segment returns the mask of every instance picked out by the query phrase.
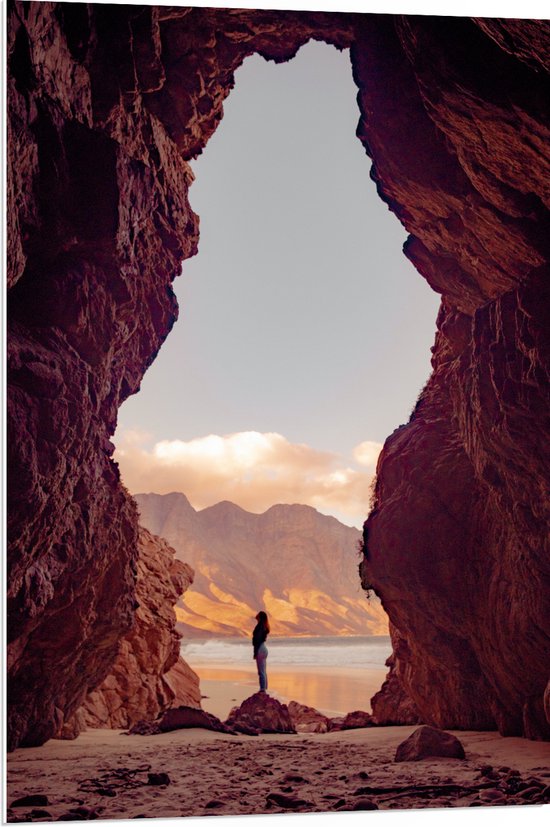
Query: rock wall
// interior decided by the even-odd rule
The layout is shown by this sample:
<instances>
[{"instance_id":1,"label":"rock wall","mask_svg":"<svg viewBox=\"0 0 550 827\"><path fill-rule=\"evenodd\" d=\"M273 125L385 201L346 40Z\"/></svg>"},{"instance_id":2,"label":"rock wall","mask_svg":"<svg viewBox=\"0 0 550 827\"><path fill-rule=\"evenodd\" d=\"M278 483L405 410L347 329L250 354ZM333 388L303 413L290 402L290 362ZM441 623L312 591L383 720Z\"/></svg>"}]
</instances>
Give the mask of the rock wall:
<instances>
[{"instance_id":1,"label":"rock wall","mask_svg":"<svg viewBox=\"0 0 550 827\"><path fill-rule=\"evenodd\" d=\"M505 734L550 738L543 700L549 676L550 634L548 519L549 348L548 227L550 137L548 65L544 66L550 35L549 23L456 20L401 18L380 44L391 67L391 81L408 95L408 106L398 97L389 119L384 91L374 84L360 92L364 117L359 131L375 157L377 184L412 234L405 252L442 297L430 379L409 422L390 437L379 460L375 507L366 523L362 581L375 587L395 627L393 676L425 721L445 727L494 728ZM385 690L374 700L374 714L381 723L399 714ZM355 64L358 81L374 70L378 55L364 48Z\"/></svg>"},{"instance_id":2,"label":"rock wall","mask_svg":"<svg viewBox=\"0 0 550 827\"><path fill-rule=\"evenodd\" d=\"M8 454L9 473L8 568L8 660L9 748L42 743L76 712L88 690L106 678L133 617L137 556L137 519L134 504L121 485L110 439L115 430L118 405L139 388L141 379L178 315L171 284L185 258L197 252L198 220L188 205L187 192L193 177L186 160L199 153L222 116L222 103L233 84L233 72L246 55L258 50L279 60L292 56L314 30L340 46L349 45L349 28L332 15L202 11L196 9L14 1L8 17L9 195Z\"/></svg>"},{"instance_id":3,"label":"rock wall","mask_svg":"<svg viewBox=\"0 0 550 827\"><path fill-rule=\"evenodd\" d=\"M187 161L198 154L218 124L236 67L253 51L278 61L289 59L310 36L350 49L361 114L358 133L374 163L372 172L381 194L411 233L405 252L442 298L432 377L409 426L390 438L380 462L377 506L368 523L363 582L373 582L408 652L406 662L396 653L401 685L419 708L455 725L499 726L504 731L543 735L543 665L548 659L547 557L542 553L548 472L542 448L547 425L544 275L548 259L548 24L443 18L13 2L8 18L8 241L9 650L8 657L9 746L43 743L80 707L87 691L103 682L132 623L138 555L136 509L121 485L110 441L120 403L135 391L178 314L171 284L185 258L197 252L198 222L186 199L192 176ZM475 714L469 716L466 698L478 698Z\"/></svg>"},{"instance_id":4,"label":"rock wall","mask_svg":"<svg viewBox=\"0 0 550 827\"><path fill-rule=\"evenodd\" d=\"M200 708L199 678L181 658L179 653L181 636L176 630L175 602L193 583L193 571L190 566L174 558L175 551L164 540L139 527L136 596L138 606L133 627L120 642L118 654L107 678L95 689L89 693L76 715L62 730L61 737L74 737L85 728L114 728L127 729L142 719L153 720L168 707L182 705Z\"/></svg>"}]
</instances>

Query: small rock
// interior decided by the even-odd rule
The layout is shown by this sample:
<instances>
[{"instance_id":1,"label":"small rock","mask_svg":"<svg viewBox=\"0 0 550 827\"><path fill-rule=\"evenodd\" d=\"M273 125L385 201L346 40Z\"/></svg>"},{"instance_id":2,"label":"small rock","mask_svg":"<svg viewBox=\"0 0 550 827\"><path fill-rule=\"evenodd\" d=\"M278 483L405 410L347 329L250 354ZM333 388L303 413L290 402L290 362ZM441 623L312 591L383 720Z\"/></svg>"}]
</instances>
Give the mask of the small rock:
<instances>
[{"instance_id":1,"label":"small rock","mask_svg":"<svg viewBox=\"0 0 550 827\"><path fill-rule=\"evenodd\" d=\"M98 813L95 809L82 806L81 806L71 809L67 815L74 815L85 820L94 820L98 818Z\"/></svg>"},{"instance_id":2,"label":"small rock","mask_svg":"<svg viewBox=\"0 0 550 827\"><path fill-rule=\"evenodd\" d=\"M373 721L372 717L369 713L359 710L349 713L344 717L333 718L329 720L329 731L337 731L362 728L373 726Z\"/></svg>"},{"instance_id":3,"label":"small rock","mask_svg":"<svg viewBox=\"0 0 550 827\"><path fill-rule=\"evenodd\" d=\"M30 794L17 799L11 803L11 807L34 806L47 806L49 803L47 796L42 794Z\"/></svg>"},{"instance_id":4,"label":"small rock","mask_svg":"<svg viewBox=\"0 0 550 827\"><path fill-rule=\"evenodd\" d=\"M365 798L359 798L351 807L352 811L378 810L379 808L377 804L371 799Z\"/></svg>"},{"instance_id":5,"label":"small rock","mask_svg":"<svg viewBox=\"0 0 550 827\"><path fill-rule=\"evenodd\" d=\"M153 786L158 786L169 785L171 782L169 775L164 772L159 773L148 773L148 780L147 784Z\"/></svg>"},{"instance_id":6,"label":"small rock","mask_svg":"<svg viewBox=\"0 0 550 827\"><path fill-rule=\"evenodd\" d=\"M541 794L541 788L538 786L532 785L518 793L518 797L525 799L531 799L537 797Z\"/></svg>"},{"instance_id":7,"label":"small rock","mask_svg":"<svg viewBox=\"0 0 550 827\"><path fill-rule=\"evenodd\" d=\"M501 791L493 789L494 790L489 789L480 791L479 796L480 800L484 802L494 803L498 803L506 801L506 797Z\"/></svg>"},{"instance_id":8,"label":"small rock","mask_svg":"<svg viewBox=\"0 0 550 827\"><path fill-rule=\"evenodd\" d=\"M220 808L224 806L224 802L214 799L209 801L209 802L205 804L205 809L216 809Z\"/></svg>"},{"instance_id":9,"label":"small rock","mask_svg":"<svg viewBox=\"0 0 550 827\"><path fill-rule=\"evenodd\" d=\"M299 809L312 806L311 802L306 801L297 797L285 795L277 793L270 793L267 797L266 802L269 806L273 804L286 809Z\"/></svg>"},{"instance_id":10,"label":"small rock","mask_svg":"<svg viewBox=\"0 0 550 827\"><path fill-rule=\"evenodd\" d=\"M306 779L302 776L298 774L286 773L283 778L283 782L296 783L301 783L306 782Z\"/></svg>"},{"instance_id":11,"label":"small rock","mask_svg":"<svg viewBox=\"0 0 550 827\"><path fill-rule=\"evenodd\" d=\"M498 769L499 774L500 773L506 773L510 772L510 767L504 766L503 766Z\"/></svg>"},{"instance_id":12,"label":"small rock","mask_svg":"<svg viewBox=\"0 0 550 827\"><path fill-rule=\"evenodd\" d=\"M48 811L44 810L37 809L33 809L29 814L31 818L51 818L51 814Z\"/></svg>"},{"instance_id":13,"label":"small rock","mask_svg":"<svg viewBox=\"0 0 550 827\"><path fill-rule=\"evenodd\" d=\"M117 794L115 790L111 788L98 788L97 790L96 788L96 793L102 796L107 797L115 797Z\"/></svg>"}]
</instances>

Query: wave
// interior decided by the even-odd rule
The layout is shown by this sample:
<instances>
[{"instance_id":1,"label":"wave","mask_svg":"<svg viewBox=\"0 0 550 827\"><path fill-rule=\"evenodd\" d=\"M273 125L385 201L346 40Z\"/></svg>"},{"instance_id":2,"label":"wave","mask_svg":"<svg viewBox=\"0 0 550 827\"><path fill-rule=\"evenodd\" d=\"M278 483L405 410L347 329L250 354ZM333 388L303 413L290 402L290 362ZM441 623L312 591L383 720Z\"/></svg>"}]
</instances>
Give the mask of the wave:
<instances>
[{"instance_id":1,"label":"wave","mask_svg":"<svg viewBox=\"0 0 550 827\"><path fill-rule=\"evenodd\" d=\"M392 650L389 636L371 637L358 637L279 638L268 638L267 644L271 657L271 662L279 665L330 666L360 669L378 667L383 667ZM181 644L181 655L192 667L194 663L231 665L242 664L249 664L252 659L252 646L249 640L241 638L213 638L208 640L186 641Z\"/></svg>"}]
</instances>

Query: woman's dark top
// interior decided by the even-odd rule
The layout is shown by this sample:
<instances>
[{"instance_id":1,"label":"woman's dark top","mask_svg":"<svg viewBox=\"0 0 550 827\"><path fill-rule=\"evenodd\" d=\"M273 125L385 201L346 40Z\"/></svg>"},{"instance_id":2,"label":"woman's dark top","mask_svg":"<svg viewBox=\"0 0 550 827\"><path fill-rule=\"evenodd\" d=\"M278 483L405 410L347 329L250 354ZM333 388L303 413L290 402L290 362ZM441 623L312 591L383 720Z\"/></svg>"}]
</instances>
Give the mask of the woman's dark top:
<instances>
[{"instance_id":1,"label":"woman's dark top","mask_svg":"<svg viewBox=\"0 0 550 827\"><path fill-rule=\"evenodd\" d=\"M268 633L264 625L259 623L258 623L254 629L252 639L254 651L254 656L256 656L259 648L265 641L267 637Z\"/></svg>"}]
</instances>

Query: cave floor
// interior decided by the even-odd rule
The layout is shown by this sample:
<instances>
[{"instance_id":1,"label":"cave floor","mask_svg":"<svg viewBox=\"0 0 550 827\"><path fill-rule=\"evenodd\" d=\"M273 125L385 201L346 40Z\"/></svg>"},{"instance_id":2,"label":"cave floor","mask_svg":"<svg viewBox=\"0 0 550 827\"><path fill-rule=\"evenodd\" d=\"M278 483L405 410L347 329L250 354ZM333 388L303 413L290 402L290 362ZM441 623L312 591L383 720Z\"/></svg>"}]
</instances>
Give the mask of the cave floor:
<instances>
[{"instance_id":1,"label":"cave floor","mask_svg":"<svg viewBox=\"0 0 550 827\"><path fill-rule=\"evenodd\" d=\"M90 730L73 741L51 741L41 747L15 750L7 761L8 822L103 819L156 818L214 815L242 815L293 812L334 812L364 809L399 809L534 805L538 809L550 810L550 760L550 744L503 737L491 732L454 732L465 748L466 760L437 758L399 764L394 762L395 748L417 727L382 727L320 734L232 736L201 730L181 730L153 736L128 736L121 731ZM16 801L32 795L41 797L13 806Z\"/></svg>"}]
</instances>

